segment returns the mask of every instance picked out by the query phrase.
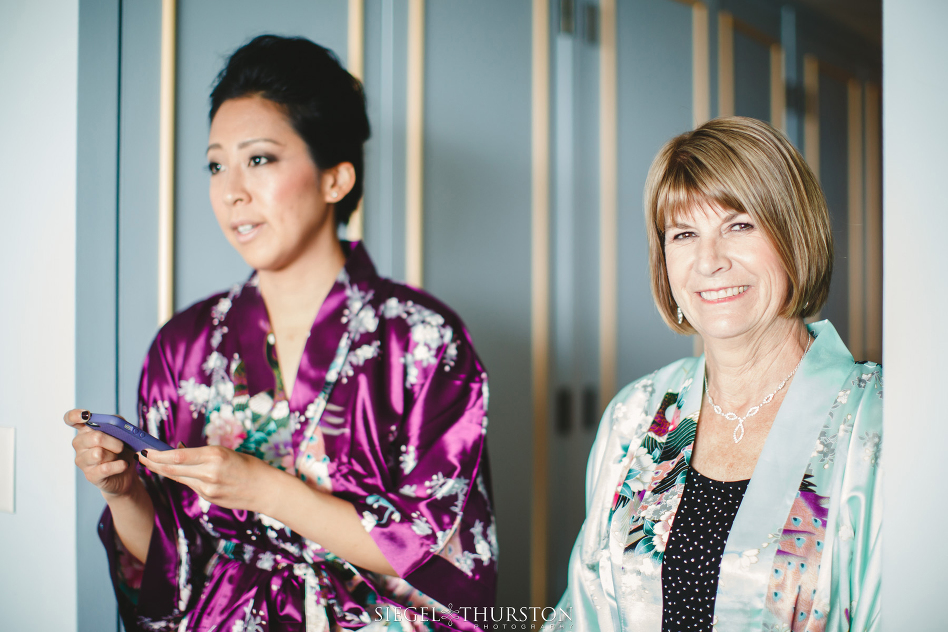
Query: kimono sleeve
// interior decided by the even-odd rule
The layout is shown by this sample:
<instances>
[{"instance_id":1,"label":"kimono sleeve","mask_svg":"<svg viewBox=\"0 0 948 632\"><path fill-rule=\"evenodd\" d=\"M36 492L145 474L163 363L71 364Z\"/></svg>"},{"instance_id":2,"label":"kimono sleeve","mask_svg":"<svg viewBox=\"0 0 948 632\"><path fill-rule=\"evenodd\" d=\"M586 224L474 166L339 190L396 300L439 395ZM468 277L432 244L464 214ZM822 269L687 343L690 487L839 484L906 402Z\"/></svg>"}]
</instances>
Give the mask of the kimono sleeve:
<instances>
[{"instance_id":1,"label":"kimono sleeve","mask_svg":"<svg viewBox=\"0 0 948 632\"><path fill-rule=\"evenodd\" d=\"M437 362L419 363L419 371L402 424L387 449L389 462L383 484L372 493L352 500L364 526L398 575L422 592L445 605L479 607L492 606L495 599L497 549L486 448L488 388L487 377L463 328L454 328L452 339L440 347Z\"/></svg>"},{"instance_id":2,"label":"kimono sleeve","mask_svg":"<svg viewBox=\"0 0 948 632\"><path fill-rule=\"evenodd\" d=\"M836 547L839 558L834 561L833 591L831 609L845 617L839 629L862 630L881 630L880 610L882 573L882 515L883 511L882 488L882 378L880 369L862 384L857 385L864 390L858 410L853 411L852 442L848 455L843 483L839 533Z\"/></svg>"},{"instance_id":3,"label":"kimono sleeve","mask_svg":"<svg viewBox=\"0 0 948 632\"><path fill-rule=\"evenodd\" d=\"M116 533L109 507L105 509L99 525L100 537L106 549L111 575L122 618L127 630L174 630L200 593L201 571L213 552L199 527L183 512L180 485L139 467L139 474L152 500L155 512L155 520L146 561L143 565L126 551ZM178 395L175 378L176 372L170 362L159 332L146 357L141 376L139 392L139 426L171 445L176 445L179 433L175 427ZM185 423L192 423L191 415L186 415Z\"/></svg>"}]
</instances>

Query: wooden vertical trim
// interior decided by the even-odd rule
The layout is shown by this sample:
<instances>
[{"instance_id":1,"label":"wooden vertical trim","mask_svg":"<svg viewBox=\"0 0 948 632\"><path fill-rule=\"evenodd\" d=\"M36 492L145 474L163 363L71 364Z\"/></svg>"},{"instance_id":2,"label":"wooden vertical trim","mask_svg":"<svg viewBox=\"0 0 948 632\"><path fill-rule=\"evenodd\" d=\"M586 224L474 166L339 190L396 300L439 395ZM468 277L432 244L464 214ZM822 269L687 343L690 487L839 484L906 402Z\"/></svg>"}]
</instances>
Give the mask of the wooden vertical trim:
<instances>
[{"instance_id":1,"label":"wooden vertical trim","mask_svg":"<svg viewBox=\"0 0 948 632\"><path fill-rule=\"evenodd\" d=\"M423 286L423 203L424 83L425 0L409 0L408 11L407 95L406 158L406 283L419 288Z\"/></svg>"},{"instance_id":2,"label":"wooden vertical trim","mask_svg":"<svg viewBox=\"0 0 948 632\"><path fill-rule=\"evenodd\" d=\"M532 0L532 169L531 186L532 192L531 321L531 348L533 411L533 492L531 502L531 575L530 596L532 605L539 607L546 606L547 595L549 491L548 486L548 443L549 324L550 280L549 276L550 202L550 17L548 0Z\"/></svg>"},{"instance_id":3,"label":"wooden vertical trim","mask_svg":"<svg viewBox=\"0 0 948 632\"><path fill-rule=\"evenodd\" d=\"M805 55L803 61L803 79L805 104L804 127L804 158L819 181L820 178L820 156L819 141L820 137L819 124L819 62L815 56Z\"/></svg>"},{"instance_id":4,"label":"wooden vertical trim","mask_svg":"<svg viewBox=\"0 0 948 632\"><path fill-rule=\"evenodd\" d=\"M778 43L771 43L770 48L770 91L771 113L771 124L786 134L788 129L786 101L785 61L783 47Z\"/></svg>"},{"instance_id":5,"label":"wooden vertical trim","mask_svg":"<svg viewBox=\"0 0 948 632\"><path fill-rule=\"evenodd\" d=\"M616 14L616 0L600 0L600 128L599 133L600 155L600 261L599 349L600 365L600 404L604 407L616 393L617 369L618 272L617 268L618 148Z\"/></svg>"},{"instance_id":6,"label":"wooden vertical trim","mask_svg":"<svg viewBox=\"0 0 948 632\"><path fill-rule=\"evenodd\" d=\"M876 362L882 362L883 269L882 204L881 89L877 84L869 83L865 85L865 179L866 249L865 254L866 320L865 324L866 348L866 358Z\"/></svg>"},{"instance_id":7,"label":"wooden vertical trim","mask_svg":"<svg viewBox=\"0 0 948 632\"><path fill-rule=\"evenodd\" d=\"M731 13L721 10L718 15L718 116L733 116L735 111L734 74L734 61L733 57L734 39L734 21Z\"/></svg>"},{"instance_id":8,"label":"wooden vertical trim","mask_svg":"<svg viewBox=\"0 0 948 632\"><path fill-rule=\"evenodd\" d=\"M361 81L364 75L364 0L348 0L348 7L347 65L349 73ZM356 209L350 217L346 230L346 236L348 240L353 241L361 240L363 236L364 215L363 210L363 203L361 199Z\"/></svg>"},{"instance_id":9,"label":"wooden vertical trim","mask_svg":"<svg viewBox=\"0 0 948 632\"><path fill-rule=\"evenodd\" d=\"M703 2L693 2L692 7L692 40L693 54L692 58L693 74L693 124L696 128L711 118L710 74L710 42L709 33L710 25L708 8ZM694 356L700 356L703 352L703 339L695 334L692 338Z\"/></svg>"},{"instance_id":10,"label":"wooden vertical trim","mask_svg":"<svg viewBox=\"0 0 948 632\"><path fill-rule=\"evenodd\" d=\"M848 240L849 262L848 268L849 304L849 336L848 345L851 352L857 360L865 359L865 300L864 281L865 259L864 249L865 241L865 230L863 140L863 96L861 83L855 79L850 79L847 83L848 101Z\"/></svg>"},{"instance_id":11,"label":"wooden vertical trim","mask_svg":"<svg viewBox=\"0 0 948 632\"><path fill-rule=\"evenodd\" d=\"M159 129L158 218L158 326L168 321L174 313L174 248L175 136L176 49L176 0L162 0L160 63Z\"/></svg>"},{"instance_id":12,"label":"wooden vertical trim","mask_svg":"<svg viewBox=\"0 0 948 632\"><path fill-rule=\"evenodd\" d=\"M709 30L709 13L706 5L700 2L695 2L692 6L692 38L693 54L692 58L693 72L693 126L697 127L710 119L710 53Z\"/></svg>"},{"instance_id":13,"label":"wooden vertical trim","mask_svg":"<svg viewBox=\"0 0 948 632\"><path fill-rule=\"evenodd\" d=\"M348 0L347 47L347 60L348 72L361 81L364 74L364 0Z\"/></svg>"}]
</instances>

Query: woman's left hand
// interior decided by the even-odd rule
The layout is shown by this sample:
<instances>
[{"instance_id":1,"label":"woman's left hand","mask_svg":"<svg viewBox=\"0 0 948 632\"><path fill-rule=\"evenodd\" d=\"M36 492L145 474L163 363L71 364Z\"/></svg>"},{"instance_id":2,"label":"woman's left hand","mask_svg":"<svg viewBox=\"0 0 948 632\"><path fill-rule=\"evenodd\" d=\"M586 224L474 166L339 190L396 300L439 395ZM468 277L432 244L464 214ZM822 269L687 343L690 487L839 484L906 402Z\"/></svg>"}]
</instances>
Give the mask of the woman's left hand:
<instances>
[{"instance_id":1,"label":"woman's left hand","mask_svg":"<svg viewBox=\"0 0 948 632\"><path fill-rule=\"evenodd\" d=\"M258 458L219 446L205 446L194 448L180 448L166 451L148 450L142 454L139 462L153 472L176 481L189 487L205 500L224 508L263 512L262 504L267 492L267 474L276 470Z\"/></svg>"}]
</instances>

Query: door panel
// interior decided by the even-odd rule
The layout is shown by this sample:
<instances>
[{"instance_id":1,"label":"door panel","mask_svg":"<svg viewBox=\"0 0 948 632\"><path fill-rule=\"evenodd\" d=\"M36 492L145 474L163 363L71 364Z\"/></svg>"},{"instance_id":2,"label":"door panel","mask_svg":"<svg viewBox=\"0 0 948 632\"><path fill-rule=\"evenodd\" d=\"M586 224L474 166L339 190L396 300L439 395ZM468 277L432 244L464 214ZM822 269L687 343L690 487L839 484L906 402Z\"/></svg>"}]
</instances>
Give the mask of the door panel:
<instances>
[{"instance_id":1,"label":"door panel","mask_svg":"<svg viewBox=\"0 0 948 632\"><path fill-rule=\"evenodd\" d=\"M689 6L670 0L639 0L618 3L618 78L619 147L618 290L618 381L619 387L681 357L692 354L692 339L671 332L661 319L651 297L648 267L648 248L644 225L643 192L648 168L661 146L673 136L691 129L693 124L692 99L692 14Z\"/></svg>"},{"instance_id":2,"label":"door panel","mask_svg":"<svg viewBox=\"0 0 948 632\"><path fill-rule=\"evenodd\" d=\"M562 28L558 19L559 2L553 2L554 21L551 42L552 119L551 290L551 335L550 442L548 479L551 517L548 529L548 603L556 603L566 588L569 555L585 517L585 468L599 422L599 361L600 141L600 41L595 2L566 4L566 10L572 9L572 31Z\"/></svg>"},{"instance_id":3,"label":"door panel","mask_svg":"<svg viewBox=\"0 0 948 632\"><path fill-rule=\"evenodd\" d=\"M820 314L821 318L831 320L843 341L849 341L849 279L848 174L848 96L846 84L838 79L821 72L819 84L819 137L820 157L819 178L828 204L834 241L835 255L829 299Z\"/></svg>"},{"instance_id":4,"label":"door panel","mask_svg":"<svg viewBox=\"0 0 948 632\"><path fill-rule=\"evenodd\" d=\"M740 30L734 29L734 71L735 115L746 116L766 121L771 120L770 72L770 48Z\"/></svg>"},{"instance_id":5,"label":"door panel","mask_svg":"<svg viewBox=\"0 0 948 632\"><path fill-rule=\"evenodd\" d=\"M530 148L531 8L528 2L486 1L473 2L426 2L424 162L424 286L462 315L473 336L476 347L490 374L490 424L488 433L500 552L499 605L519 606L529 603L530 521L525 511L532 494L530 308L531 157Z\"/></svg>"}]
</instances>

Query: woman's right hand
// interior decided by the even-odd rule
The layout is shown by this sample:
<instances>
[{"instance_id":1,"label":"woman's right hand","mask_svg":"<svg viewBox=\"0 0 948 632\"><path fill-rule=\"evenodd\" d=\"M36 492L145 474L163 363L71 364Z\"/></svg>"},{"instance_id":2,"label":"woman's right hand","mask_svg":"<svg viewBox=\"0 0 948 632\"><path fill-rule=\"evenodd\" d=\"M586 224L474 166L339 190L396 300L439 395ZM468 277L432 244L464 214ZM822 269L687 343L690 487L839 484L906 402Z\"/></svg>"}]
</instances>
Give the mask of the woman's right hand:
<instances>
[{"instance_id":1,"label":"woman's right hand","mask_svg":"<svg viewBox=\"0 0 948 632\"><path fill-rule=\"evenodd\" d=\"M80 409L72 409L64 415L64 422L76 429L77 433L72 443L76 453L75 463L81 469L88 481L97 486L106 498L130 495L140 483L135 466L137 460L136 456L122 441L105 433L93 429L84 424L90 414Z\"/></svg>"}]
</instances>

